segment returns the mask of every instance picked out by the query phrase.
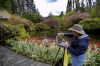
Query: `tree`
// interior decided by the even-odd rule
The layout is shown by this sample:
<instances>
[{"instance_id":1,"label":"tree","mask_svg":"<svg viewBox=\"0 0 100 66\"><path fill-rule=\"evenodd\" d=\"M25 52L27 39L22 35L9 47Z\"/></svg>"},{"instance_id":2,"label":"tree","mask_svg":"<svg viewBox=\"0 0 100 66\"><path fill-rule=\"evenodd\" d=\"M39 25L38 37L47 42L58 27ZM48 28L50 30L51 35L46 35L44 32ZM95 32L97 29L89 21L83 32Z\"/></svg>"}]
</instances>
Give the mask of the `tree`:
<instances>
[{"instance_id":1,"label":"tree","mask_svg":"<svg viewBox=\"0 0 100 66\"><path fill-rule=\"evenodd\" d=\"M90 0L88 0L89 5L89 9L91 12L92 2L91 0Z\"/></svg>"},{"instance_id":2,"label":"tree","mask_svg":"<svg viewBox=\"0 0 100 66\"><path fill-rule=\"evenodd\" d=\"M96 16L99 17L100 17L100 0L96 0Z\"/></svg>"},{"instance_id":3,"label":"tree","mask_svg":"<svg viewBox=\"0 0 100 66\"><path fill-rule=\"evenodd\" d=\"M64 15L63 11L62 11L59 16L62 17Z\"/></svg>"},{"instance_id":4,"label":"tree","mask_svg":"<svg viewBox=\"0 0 100 66\"><path fill-rule=\"evenodd\" d=\"M0 10L8 10L6 11L11 12L13 5L13 0L0 0Z\"/></svg>"},{"instance_id":5,"label":"tree","mask_svg":"<svg viewBox=\"0 0 100 66\"><path fill-rule=\"evenodd\" d=\"M81 7L84 8L85 7L84 0L82 0Z\"/></svg>"},{"instance_id":6,"label":"tree","mask_svg":"<svg viewBox=\"0 0 100 66\"><path fill-rule=\"evenodd\" d=\"M85 7L84 0L82 0L81 7L80 6L80 11L85 12Z\"/></svg>"},{"instance_id":7,"label":"tree","mask_svg":"<svg viewBox=\"0 0 100 66\"><path fill-rule=\"evenodd\" d=\"M86 0L86 7L87 11L89 11L90 12L93 6L93 4L92 6L93 0Z\"/></svg>"},{"instance_id":8,"label":"tree","mask_svg":"<svg viewBox=\"0 0 100 66\"><path fill-rule=\"evenodd\" d=\"M36 10L36 9L35 5L34 0L26 0L27 5L26 3L27 9L28 10L32 12L35 12Z\"/></svg>"},{"instance_id":9,"label":"tree","mask_svg":"<svg viewBox=\"0 0 100 66\"><path fill-rule=\"evenodd\" d=\"M75 0L76 10L75 8L76 12L80 10L80 5L79 0Z\"/></svg>"},{"instance_id":10,"label":"tree","mask_svg":"<svg viewBox=\"0 0 100 66\"><path fill-rule=\"evenodd\" d=\"M22 15L22 17L23 17L33 22L33 23L37 23L41 22L43 18L42 17L39 13L35 13L31 12L33 13L28 12L24 12Z\"/></svg>"},{"instance_id":11,"label":"tree","mask_svg":"<svg viewBox=\"0 0 100 66\"><path fill-rule=\"evenodd\" d=\"M48 16L48 17L52 17L53 15L53 13L51 11Z\"/></svg>"},{"instance_id":12,"label":"tree","mask_svg":"<svg viewBox=\"0 0 100 66\"><path fill-rule=\"evenodd\" d=\"M73 11L75 7L74 4L75 6L75 0L73 0Z\"/></svg>"},{"instance_id":13,"label":"tree","mask_svg":"<svg viewBox=\"0 0 100 66\"><path fill-rule=\"evenodd\" d=\"M36 12L36 8L34 2L34 0L14 0L15 7L16 13L22 15L23 12Z\"/></svg>"},{"instance_id":14,"label":"tree","mask_svg":"<svg viewBox=\"0 0 100 66\"><path fill-rule=\"evenodd\" d=\"M67 6L66 13L72 10L72 0L68 0Z\"/></svg>"}]
</instances>

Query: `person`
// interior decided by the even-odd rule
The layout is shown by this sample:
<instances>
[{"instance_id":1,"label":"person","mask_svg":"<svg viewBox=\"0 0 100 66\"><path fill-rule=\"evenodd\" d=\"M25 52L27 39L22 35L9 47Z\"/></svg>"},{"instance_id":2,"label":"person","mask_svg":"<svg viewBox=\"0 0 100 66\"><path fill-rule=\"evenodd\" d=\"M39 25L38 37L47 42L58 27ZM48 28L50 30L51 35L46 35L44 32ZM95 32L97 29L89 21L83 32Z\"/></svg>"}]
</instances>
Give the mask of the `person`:
<instances>
[{"instance_id":1,"label":"person","mask_svg":"<svg viewBox=\"0 0 100 66\"><path fill-rule=\"evenodd\" d=\"M66 36L70 35L74 37L72 39L69 45L68 42L65 42L65 43L64 47L68 49L71 54L72 60L72 66L82 66L83 64L83 60L84 62L86 52L88 48L89 42L89 36L84 32L86 31L84 31L82 26L78 24L74 24L71 28L67 29L71 32L69 33L61 33L58 35L62 35Z\"/></svg>"}]
</instances>

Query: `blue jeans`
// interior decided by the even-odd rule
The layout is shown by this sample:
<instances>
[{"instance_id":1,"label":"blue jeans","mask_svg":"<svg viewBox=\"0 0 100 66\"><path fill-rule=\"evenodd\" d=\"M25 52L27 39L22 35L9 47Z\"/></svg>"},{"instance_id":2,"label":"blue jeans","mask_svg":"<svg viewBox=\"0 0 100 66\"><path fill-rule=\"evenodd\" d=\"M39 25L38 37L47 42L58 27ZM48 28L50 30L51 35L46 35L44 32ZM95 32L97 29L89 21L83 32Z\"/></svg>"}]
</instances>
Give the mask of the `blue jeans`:
<instances>
[{"instance_id":1,"label":"blue jeans","mask_svg":"<svg viewBox=\"0 0 100 66\"><path fill-rule=\"evenodd\" d=\"M77 56L72 55L72 66L82 66L83 62L85 58L85 54L81 54L83 55Z\"/></svg>"}]
</instances>

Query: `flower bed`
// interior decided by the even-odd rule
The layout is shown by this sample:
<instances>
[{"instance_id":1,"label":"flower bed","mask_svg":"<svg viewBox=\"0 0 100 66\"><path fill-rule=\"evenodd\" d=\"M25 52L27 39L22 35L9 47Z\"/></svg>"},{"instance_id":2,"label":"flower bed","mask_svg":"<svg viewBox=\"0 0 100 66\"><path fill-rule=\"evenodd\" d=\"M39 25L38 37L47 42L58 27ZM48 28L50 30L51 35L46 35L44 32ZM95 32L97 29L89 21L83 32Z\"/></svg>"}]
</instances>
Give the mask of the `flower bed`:
<instances>
[{"instance_id":1,"label":"flower bed","mask_svg":"<svg viewBox=\"0 0 100 66\"><path fill-rule=\"evenodd\" d=\"M98 46L94 44L95 45L90 45L88 50L86 54L86 58L84 64L84 66L99 66L100 64L100 47L98 47Z\"/></svg>"},{"instance_id":2,"label":"flower bed","mask_svg":"<svg viewBox=\"0 0 100 66\"><path fill-rule=\"evenodd\" d=\"M61 49L58 55L57 59L55 59L56 54L59 48L56 46L54 45L50 45L54 47L51 47L47 48L49 47L41 47L43 46L40 47L37 45L32 44L27 42L17 41L12 40L8 40L7 42L11 49L20 54L26 55L27 56L35 60L40 61L46 63L52 64L53 62L57 63L56 62L63 57L63 49Z\"/></svg>"},{"instance_id":3,"label":"flower bed","mask_svg":"<svg viewBox=\"0 0 100 66\"><path fill-rule=\"evenodd\" d=\"M56 54L59 48L55 45L55 42L51 42L50 46L49 47L41 46L43 45L34 44L30 42L20 41L8 40L7 42L11 49L20 54L26 55L26 56L38 61L40 61L46 63L53 64L55 62L56 63L60 63L58 62L62 57L63 59L63 49L61 49L56 60L55 59ZM99 42L91 41L89 45L89 48L86 54L86 58L84 62L84 65L82 66L99 66L100 64L100 58L99 60L100 56L100 43ZM71 58L69 55L69 63L71 63Z\"/></svg>"}]
</instances>

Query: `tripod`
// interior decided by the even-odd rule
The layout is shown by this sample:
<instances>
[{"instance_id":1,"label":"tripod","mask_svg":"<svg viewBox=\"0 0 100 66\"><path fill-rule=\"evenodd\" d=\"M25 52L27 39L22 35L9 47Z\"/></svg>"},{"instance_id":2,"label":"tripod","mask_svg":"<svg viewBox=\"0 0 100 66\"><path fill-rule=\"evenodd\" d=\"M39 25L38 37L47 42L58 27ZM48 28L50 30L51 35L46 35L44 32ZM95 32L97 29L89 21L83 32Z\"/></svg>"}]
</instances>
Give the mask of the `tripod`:
<instances>
[{"instance_id":1,"label":"tripod","mask_svg":"<svg viewBox=\"0 0 100 66\"><path fill-rule=\"evenodd\" d=\"M55 65L55 63L56 59L61 48L59 46L59 48L55 57L55 61L54 60L53 66Z\"/></svg>"},{"instance_id":2,"label":"tripod","mask_svg":"<svg viewBox=\"0 0 100 66\"><path fill-rule=\"evenodd\" d=\"M67 52L66 48L63 48L64 52L63 53L63 62L62 66L67 66L68 64L68 56L67 54L66 56ZM65 40L62 39L59 39L58 35L57 37L56 35L56 41L58 45L60 43ZM55 62L59 52L60 52L61 47L60 46L55 57L55 61L53 62ZM53 66L56 64L54 63L53 63ZM64 45L63 44L63 46L64 46Z\"/></svg>"}]
</instances>

